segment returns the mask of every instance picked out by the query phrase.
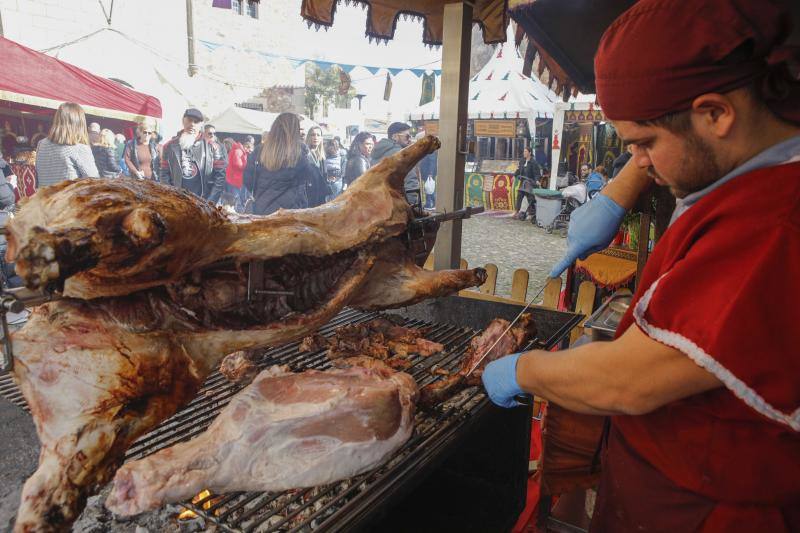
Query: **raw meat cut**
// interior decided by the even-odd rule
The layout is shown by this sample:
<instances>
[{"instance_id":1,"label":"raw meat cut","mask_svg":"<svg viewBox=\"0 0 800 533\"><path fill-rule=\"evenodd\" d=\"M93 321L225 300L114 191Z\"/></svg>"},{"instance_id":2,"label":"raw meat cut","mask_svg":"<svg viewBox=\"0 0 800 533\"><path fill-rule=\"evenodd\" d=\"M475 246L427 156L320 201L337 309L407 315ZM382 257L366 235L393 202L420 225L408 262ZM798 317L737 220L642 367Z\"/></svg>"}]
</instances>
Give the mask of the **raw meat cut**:
<instances>
[{"instance_id":1,"label":"raw meat cut","mask_svg":"<svg viewBox=\"0 0 800 533\"><path fill-rule=\"evenodd\" d=\"M455 275L448 270L433 274L405 267L405 277L380 280L384 270L372 271L379 257L388 254L404 265L404 231L412 215L403 195L403 177L421 157L439 147L435 138L425 138L373 167L332 203L308 210L282 211L264 218L246 217L231 218L195 196L145 180L97 179L69 181L43 189L22 203L20 212L10 224L8 260L14 260L29 287L63 286L65 298L36 307L26 325L11 335L15 356L13 376L29 404L42 446L38 469L24 485L15 531L62 531L68 529L94 488L110 479L129 445L192 399L203 381L228 353L298 340L328 322L367 285L380 302L363 293L359 305L376 308L437 294L436 275L449 291L476 285L486 274L480 269ZM291 293L247 300L248 278L265 289ZM248 263L263 260L263 274L247 278Z\"/></svg>"},{"instance_id":2,"label":"raw meat cut","mask_svg":"<svg viewBox=\"0 0 800 533\"><path fill-rule=\"evenodd\" d=\"M130 515L158 508L166 503L183 501L206 488L215 494L236 491L281 491L327 484L362 473L380 464L402 445L412 434L417 387L411 376L376 367L368 368L356 366L348 369L337 369L321 372L312 370L297 374L269 369L259 374L253 383L236 395L205 432L195 439L165 449L143 459L127 463L118 470L106 506L118 515Z\"/></svg>"},{"instance_id":3,"label":"raw meat cut","mask_svg":"<svg viewBox=\"0 0 800 533\"><path fill-rule=\"evenodd\" d=\"M457 392L467 386L480 384L480 378L485 367L488 363L503 356L520 351L536 336L536 327L530 314L525 312L507 333L503 335L510 322L504 319L497 318L491 321L481 334L473 338L462 359L462 363L458 372L448 375L421 388L420 393L420 407L431 408L450 398ZM500 340L471 374L467 375L487 350L499 339Z\"/></svg>"}]
</instances>

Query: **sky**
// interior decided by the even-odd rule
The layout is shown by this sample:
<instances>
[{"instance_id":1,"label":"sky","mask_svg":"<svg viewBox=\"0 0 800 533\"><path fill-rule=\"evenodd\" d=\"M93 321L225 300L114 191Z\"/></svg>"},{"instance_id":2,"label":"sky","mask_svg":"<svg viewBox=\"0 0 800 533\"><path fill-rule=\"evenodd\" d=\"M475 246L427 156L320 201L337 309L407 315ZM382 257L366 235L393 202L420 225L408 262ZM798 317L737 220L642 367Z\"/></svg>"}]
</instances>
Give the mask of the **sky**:
<instances>
[{"instance_id":1,"label":"sky","mask_svg":"<svg viewBox=\"0 0 800 533\"><path fill-rule=\"evenodd\" d=\"M293 43L291 55L334 62L398 68L410 68L415 67L436 69L440 68L441 58L441 48L431 49L422 43L423 23L419 20L398 20L394 39L385 44L370 43L365 34L367 10L357 5L347 5L340 3L337 8L333 26L326 31L309 28L300 15L300 0L295 0L297 5L292 11L296 19L288 22L297 25L299 38Z\"/></svg>"}]
</instances>

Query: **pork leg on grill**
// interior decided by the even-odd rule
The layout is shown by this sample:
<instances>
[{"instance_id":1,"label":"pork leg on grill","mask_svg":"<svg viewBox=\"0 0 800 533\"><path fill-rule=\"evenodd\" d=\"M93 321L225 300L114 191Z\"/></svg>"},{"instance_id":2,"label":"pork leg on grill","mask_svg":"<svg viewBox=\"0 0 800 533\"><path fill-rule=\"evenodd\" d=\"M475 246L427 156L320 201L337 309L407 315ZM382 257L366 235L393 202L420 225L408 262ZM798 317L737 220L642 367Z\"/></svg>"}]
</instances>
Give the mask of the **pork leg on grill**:
<instances>
[{"instance_id":1,"label":"pork leg on grill","mask_svg":"<svg viewBox=\"0 0 800 533\"><path fill-rule=\"evenodd\" d=\"M216 494L234 491L280 491L329 483L353 476L377 466L404 443L411 436L417 387L412 377L374 366L370 368L357 367L320 372L311 370L298 374L264 371L249 386L238 393L204 433L193 440L170 447L143 459L127 463L117 472L106 506L118 515L130 515L157 508L166 503L182 501L207 488Z\"/></svg>"},{"instance_id":2,"label":"pork leg on grill","mask_svg":"<svg viewBox=\"0 0 800 533\"><path fill-rule=\"evenodd\" d=\"M507 333L503 334L510 324L507 320L497 318L491 321L481 334L473 338L462 359L462 363L458 372L431 383L421 388L420 393L420 406L427 408L431 408L450 398L457 392L467 386L479 384L483 370L488 363L506 355L517 352L525 347L536 335L536 328L531 315L525 312ZM467 375L484 354L499 339L500 339L472 373Z\"/></svg>"},{"instance_id":3,"label":"pork leg on grill","mask_svg":"<svg viewBox=\"0 0 800 533\"><path fill-rule=\"evenodd\" d=\"M405 250L402 243L396 239L385 244L385 252L381 254L369 275L350 305L359 309L372 310L411 305L425 299L449 295L463 288L481 285L487 280L487 274L485 269L429 271L419 267Z\"/></svg>"}]
</instances>

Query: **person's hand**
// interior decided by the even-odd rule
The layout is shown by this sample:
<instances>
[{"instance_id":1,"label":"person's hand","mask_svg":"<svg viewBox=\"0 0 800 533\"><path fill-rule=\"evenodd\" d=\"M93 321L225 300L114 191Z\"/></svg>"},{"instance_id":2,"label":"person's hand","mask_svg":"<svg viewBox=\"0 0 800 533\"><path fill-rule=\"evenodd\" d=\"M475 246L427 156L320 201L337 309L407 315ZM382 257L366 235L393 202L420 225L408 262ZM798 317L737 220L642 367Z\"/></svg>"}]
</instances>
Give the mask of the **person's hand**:
<instances>
[{"instance_id":1,"label":"person's hand","mask_svg":"<svg viewBox=\"0 0 800 533\"><path fill-rule=\"evenodd\" d=\"M565 255L552 269L548 275L552 278L557 277L577 259L585 259L588 255L606 248L611 242L618 231L626 210L610 198L601 192L590 201L572 212L568 228L567 241L567 251Z\"/></svg>"},{"instance_id":2,"label":"person's hand","mask_svg":"<svg viewBox=\"0 0 800 533\"><path fill-rule=\"evenodd\" d=\"M516 396L524 392L520 387L516 378L516 366L521 353L518 353L505 356L489 363L484 370L482 376L482 380L485 388L492 402L499 406L507 408L515 407L520 404L515 399Z\"/></svg>"}]
</instances>

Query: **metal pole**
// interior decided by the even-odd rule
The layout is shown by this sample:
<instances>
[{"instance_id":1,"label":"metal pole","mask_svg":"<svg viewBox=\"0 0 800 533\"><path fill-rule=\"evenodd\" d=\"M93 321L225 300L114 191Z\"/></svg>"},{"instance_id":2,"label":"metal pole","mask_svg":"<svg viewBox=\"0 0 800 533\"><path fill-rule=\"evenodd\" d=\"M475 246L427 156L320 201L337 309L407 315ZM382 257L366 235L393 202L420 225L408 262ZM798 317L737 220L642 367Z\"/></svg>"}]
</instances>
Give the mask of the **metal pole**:
<instances>
[{"instance_id":1,"label":"metal pole","mask_svg":"<svg viewBox=\"0 0 800 533\"><path fill-rule=\"evenodd\" d=\"M463 207L465 158L466 152L468 92L473 4L467 2L445 3L444 12L442 67L439 131L442 146L439 151L436 186L436 208L438 212L459 210ZM461 256L461 244L462 224L460 219L440 227L434 252L434 269L439 270L459 267Z\"/></svg>"},{"instance_id":2,"label":"metal pole","mask_svg":"<svg viewBox=\"0 0 800 533\"><path fill-rule=\"evenodd\" d=\"M198 70L195 60L195 43L193 27L193 11L192 0L186 0L186 13L187 29L188 51L188 73L190 77L196 74Z\"/></svg>"}]
</instances>

